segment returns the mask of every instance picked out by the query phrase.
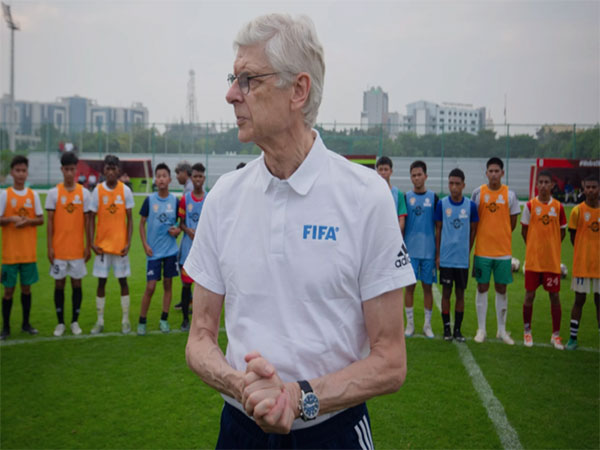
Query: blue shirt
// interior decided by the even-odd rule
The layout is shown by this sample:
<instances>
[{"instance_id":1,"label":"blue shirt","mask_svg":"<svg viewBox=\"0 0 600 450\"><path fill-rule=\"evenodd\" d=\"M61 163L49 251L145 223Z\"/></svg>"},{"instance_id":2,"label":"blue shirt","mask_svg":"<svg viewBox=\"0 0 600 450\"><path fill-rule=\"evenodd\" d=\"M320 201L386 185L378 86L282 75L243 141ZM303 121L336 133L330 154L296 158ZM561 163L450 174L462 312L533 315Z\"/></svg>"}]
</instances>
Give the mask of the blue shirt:
<instances>
[{"instance_id":1,"label":"blue shirt","mask_svg":"<svg viewBox=\"0 0 600 450\"><path fill-rule=\"evenodd\" d=\"M176 225L177 217L177 199L173 194L169 194L166 198L161 198L156 191L146 198L140 210L140 215L147 219L147 242L153 251L153 256L146 258L149 260L154 260L163 258L177 254L178 250L176 239L167 232L172 226Z\"/></svg>"},{"instance_id":2,"label":"blue shirt","mask_svg":"<svg viewBox=\"0 0 600 450\"><path fill-rule=\"evenodd\" d=\"M470 233L471 223L479 221L477 209L477 205L472 201L464 196L460 203L454 203L449 196L437 202L434 218L435 222L442 222L442 230L440 246L440 267L449 268L469 268L470 249L469 247L470 239Z\"/></svg>"},{"instance_id":3,"label":"blue shirt","mask_svg":"<svg viewBox=\"0 0 600 450\"><path fill-rule=\"evenodd\" d=\"M436 246L435 241L435 225L434 216L435 206L438 199L436 194L429 190L423 193L416 193L411 190L405 194L406 198L407 217L405 227L405 240L410 258L429 259L435 259Z\"/></svg>"},{"instance_id":4,"label":"blue shirt","mask_svg":"<svg viewBox=\"0 0 600 450\"><path fill-rule=\"evenodd\" d=\"M203 195L202 200L196 202L192 197L192 192L187 192L184 197L185 205L185 216L184 225L191 229L196 230L202 209L206 198L206 194ZM185 263L193 242L191 238L185 233L183 233L183 237L181 242L180 249L179 261L182 266Z\"/></svg>"}]
</instances>

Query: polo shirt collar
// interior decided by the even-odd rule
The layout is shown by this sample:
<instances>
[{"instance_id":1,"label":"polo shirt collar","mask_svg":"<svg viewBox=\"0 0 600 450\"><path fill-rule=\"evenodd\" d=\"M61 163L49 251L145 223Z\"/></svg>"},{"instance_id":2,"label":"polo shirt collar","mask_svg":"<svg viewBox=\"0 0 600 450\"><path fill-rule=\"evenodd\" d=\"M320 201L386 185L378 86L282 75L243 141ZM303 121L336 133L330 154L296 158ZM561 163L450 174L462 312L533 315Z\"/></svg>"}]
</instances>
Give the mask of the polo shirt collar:
<instances>
[{"instance_id":1,"label":"polo shirt collar","mask_svg":"<svg viewBox=\"0 0 600 450\"><path fill-rule=\"evenodd\" d=\"M292 189L300 195L306 195L313 185L318 177L320 172L327 162L326 148L317 130L312 130L316 135L312 147L305 159L291 177L286 180ZM259 179L262 186L263 192L266 192L271 184L281 181L270 173L265 163L263 153L259 173Z\"/></svg>"}]
</instances>

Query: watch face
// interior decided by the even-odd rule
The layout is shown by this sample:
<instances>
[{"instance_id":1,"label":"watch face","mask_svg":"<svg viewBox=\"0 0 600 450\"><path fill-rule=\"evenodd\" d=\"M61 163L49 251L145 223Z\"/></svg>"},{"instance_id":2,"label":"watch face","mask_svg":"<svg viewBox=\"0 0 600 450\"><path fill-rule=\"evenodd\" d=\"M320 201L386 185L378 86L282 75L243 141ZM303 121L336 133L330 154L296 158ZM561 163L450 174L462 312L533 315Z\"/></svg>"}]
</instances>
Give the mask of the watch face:
<instances>
[{"instance_id":1,"label":"watch face","mask_svg":"<svg viewBox=\"0 0 600 450\"><path fill-rule=\"evenodd\" d=\"M310 392L305 395L303 399L303 412L307 420L313 419L317 417L319 410L319 402L318 398L314 393Z\"/></svg>"}]
</instances>

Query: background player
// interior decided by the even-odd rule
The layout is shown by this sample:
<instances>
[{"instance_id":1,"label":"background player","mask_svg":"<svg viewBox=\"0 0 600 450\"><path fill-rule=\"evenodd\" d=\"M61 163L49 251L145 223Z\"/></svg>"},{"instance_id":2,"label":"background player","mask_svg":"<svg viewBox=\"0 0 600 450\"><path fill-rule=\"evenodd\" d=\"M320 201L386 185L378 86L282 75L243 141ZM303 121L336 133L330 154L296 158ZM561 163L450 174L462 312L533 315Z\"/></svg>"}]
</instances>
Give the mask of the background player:
<instances>
[{"instance_id":1,"label":"background player","mask_svg":"<svg viewBox=\"0 0 600 450\"><path fill-rule=\"evenodd\" d=\"M549 294L551 305L552 329L551 344L558 350L564 350L560 335L561 308L559 296L561 272L560 266L561 244L564 237L567 224L563 207L558 200L551 197L551 192L554 186L551 174L546 171L541 171L538 176L536 184L538 196L527 202L523 210L521 218L521 232L526 245L525 272L525 296L523 308L524 334L524 345L528 347L533 346L531 327L533 304L537 288L542 285Z\"/></svg>"},{"instance_id":2,"label":"background player","mask_svg":"<svg viewBox=\"0 0 600 450\"><path fill-rule=\"evenodd\" d=\"M439 198L435 193L426 189L425 184L427 177L427 167L423 161L414 161L410 167L410 174L414 189L406 193L407 215L405 231L405 240L417 281L421 281L424 293L425 317L423 331L426 337L433 338L434 334L431 327L431 321L433 302L432 285L436 280L437 276L435 264L436 249L434 211ZM415 284L406 288L405 305L407 320L405 335L409 338L414 332L414 315L413 311Z\"/></svg>"},{"instance_id":3,"label":"background player","mask_svg":"<svg viewBox=\"0 0 600 450\"><path fill-rule=\"evenodd\" d=\"M104 330L105 286L111 267L119 281L121 293L122 319L122 332L126 334L131 330L129 318L129 311L130 299L127 278L131 274L128 253L130 248L133 224L131 210L135 204L131 190L118 180L120 173L120 162L118 157L114 155L107 155L104 160L103 172L106 180L98 185L92 193L90 227L90 236L94 241L92 248L96 254L93 270L93 275L98 278L98 282L96 303L98 319L90 333L97 334ZM97 229L95 222L96 215L98 219Z\"/></svg>"},{"instance_id":4,"label":"background player","mask_svg":"<svg viewBox=\"0 0 600 450\"><path fill-rule=\"evenodd\" d=\"M181 229L176 226L177 218L178 201L174 195L169 193L169 185L171 181L171 175L169 167L164 163L159 163L155 169L155 180L158 191L153 193L145 199L141 208L139 230L143 246L147 257L146 288L142 298L137 334L146 335L147 314L157 282L161 280L161 271L164 275L163 286L164 290L162 312L159 325L162 332L166 333L170 331L168 320L168 313L172 296L172 278L178 275L177 260L178 249L176 239ZM146 234L146 222L149 226Z\"/></svg>"},{"instance_id":5,"label":"background player","mask_svg":"<svg viewBox=\"0 0 600 450\"><path fill-rule=\"evenodd\" d=\"M192 297L192 292L191 288L193 281L184 270L183 266L191 248L197 226L205 199L205 194L203 189L203 185L205 181L205 166L201 163L197 163L192 166L192 174L191 179L194 187L193 191L185 194L180 200L178 213L180 220L180 227L183 232L180 248L179 261L182 282L181 305L183 320L181 327L182 331L189 331L189 307Z\"/></svg>"},{"instance_id":6,"label":"background player","mask_svg":"<svg viewBox=\"0 0 600 450\"><path fill-rule=\"evenodd\" d=\"M596 316L600 332L600 216L599 183L598 176L592 175L584 180L583 187L586 201L574 207L570 216L569 223L570 239L574 247L571 289L575 292L575 301L571 312L570 331L570 337L566 347L569 350L575 350L578 346L577 337L584 303L591 287L596 308Z\"/></svg>"},{"instance_id":7,"label":"background player","mask_svg":"<svg viewBox=\"0 0 600 450\"><path fill-rule=\"evenodd\" d=\"M82 331L78 323L78 319L82 300L82 278L87 274L86 263L90 257L90 247L91 243L89 223L91 196L89 191L75 181L78 159L74 152L66 152L61 155L61 171L63 175L63 181L49 191L46 199L45 208L47 212L47 244L48 258L50 262L50 276L55 279L54 300L58 323L54 331L54 336L62 336L65 330L64 317L64 305L66 277L71 276L72 296L72 318L70 327L73 335L79 335Z\"/></svg>"},{"instance_id":8,"label":"background player","mask_svg":"<svg viewBox=\"0 0 600 450\"><path fill-rule=\"evenodd\" d=\"M177 165L175 169L176 175L177 181L178 179L179 184L183 186L183 195L193 190L193 184L191 178L191 165L186 161L182 161Z\"/></svg>"},{"instance_id":9,"label":"background player","mask_svg":"<svg viewBox=\"0 0 600 450\"><path fill-rule=\"evenodd\" d=\"M386 156L382 156L376 163L376 168L377 172L387 183L394 199L396 210L401 231L404 235L405 224L407 213L406 205L404 195L396 186L392 186L390 180L393 173L393 164L390 158Z\"/></svg>"},{"instance_id":10,"label":"background player","mask_svg":"<svg viewBox=\"0 0 600 450\"><path fill-rule=\"evenodd\" d=\"M7 339L10 334L10 317L12 306L12 299L18 276L20 276L21 288L22 320L22 330L33 335L39 332L30 324L31 294L31 285L38 281L36 245L37 241L37 226L43 224L43 211L38 194L31 189L25 186L28 174L28 158L19 154L12 158L10 166L13 185L0 193L0 225L2 229L2 255L1 282L4 287L2 302L3 328L0 337L1 341Z\"/></svg>"},{"instance_id":11,"label":"background player","mask_svg":"<svg viewBox=\"0 0 600 450\"><path fill-rule=\"evenodd\" d=\"M497 319L497 338L510 345L514 345L514 341L506 331L507 301L506 287L513 281L511 269L512 245L512 232L516 225L520 209L517 196L500 181L504 175L503 163L500 158L492 157L486 162L486 175L488 183L476 188L471 197L478 207L479 222L475 247L473 274L477 281L476 305L478 324L478 329L474 339L478 343L482 343L486 337L486 323L489 283L493 273L494 278L496 315Z\"/></svg>"},{"instance_id":12,"label":"background player","mask_svg":"<svg viewBox=\"0 0 600 450\"><path fill-rule=\"evenodd\" d=\"M478 216L476 204L462 195L465 186L463 170L456 168L449 173L448 184L450 195L437 202L435 211L436 231L436 266L440 272L440 284L442 284L442 317L444 328L444 340L451 341L453 336L458 342L466 341L461 332L461 328L464 312L464 292L467 286L470 255L477 229ZM450 321L450 300L454 283L456 296L454 330L451 334Z\"/></svg>"}]
</instances>

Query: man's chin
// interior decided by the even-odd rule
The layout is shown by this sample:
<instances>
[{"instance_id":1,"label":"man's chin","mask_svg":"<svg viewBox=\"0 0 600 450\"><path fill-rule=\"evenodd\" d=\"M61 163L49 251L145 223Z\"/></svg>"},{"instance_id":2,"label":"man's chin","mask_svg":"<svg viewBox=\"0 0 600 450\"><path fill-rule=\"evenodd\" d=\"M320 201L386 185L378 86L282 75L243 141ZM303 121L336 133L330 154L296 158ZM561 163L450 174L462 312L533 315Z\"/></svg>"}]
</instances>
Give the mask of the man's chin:
<instances>
[{"instance_id":1,"label":"man's chin","mask_svg":"<svg viewBox=\"0 0 600 450\"><path fill-rule=\"evenodd\" d=\"M239 128L238 131L238 140L243 143L252 142L252 135L249 131Z\"/></svg>"}]
</instances>

